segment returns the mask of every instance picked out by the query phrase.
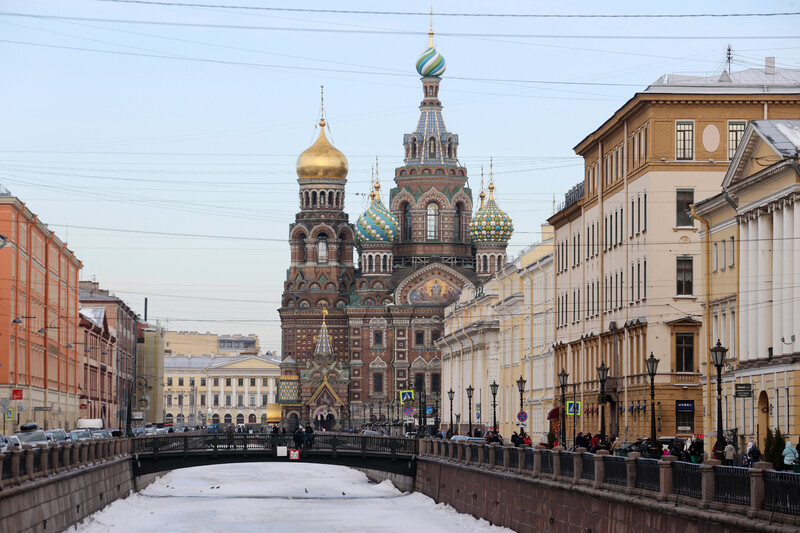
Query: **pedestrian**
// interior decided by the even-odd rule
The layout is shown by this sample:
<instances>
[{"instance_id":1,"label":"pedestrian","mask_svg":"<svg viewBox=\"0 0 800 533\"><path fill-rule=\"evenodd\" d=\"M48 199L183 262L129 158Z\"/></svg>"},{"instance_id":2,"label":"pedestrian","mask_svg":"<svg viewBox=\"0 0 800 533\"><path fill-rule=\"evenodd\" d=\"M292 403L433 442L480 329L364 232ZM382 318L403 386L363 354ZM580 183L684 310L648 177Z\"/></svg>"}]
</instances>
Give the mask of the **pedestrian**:
<instances>
[{"instance_id":1,"label":"pedestrian","mask_svg":"<svg viewBox=\"0 0 800 533\"><path fill-rule=\"evenodd\" d=\"M314 431L312 426L307 424L305 432L305 443L308 448L312 448L314 444Z\"/></svg>"},{"instance_id":2,"label":"pedestrian","mask_svg":"<svg viewBox=\"0 0 800 533\"><path fill-rule=\"evenodd\" d=\"M793 465L797 462L797 460L800 455L790 441L788 441L782 453L785 469L791 469Z\"/></svg>"},{"instance_id":3,"label":"pedestrian","mask_svg":"<svg viewBox=\"0 0 800 533\"><path fill-rule=\"evenodd\" d=\"M234 429L233 425L228 425L227 430L227 438L228 448L231 449L235 449L234 438Z\"/></svg>"},{"instance_id":4,"label":"pedestrian","mask_svg":"<svg viewBox=\"0 0 800 533\"><path fill-rule=\"evenodd\" d=\"M512 433L511 440L513 446L517 446L517 442L519 438L519 437L516 431Z\"/></svg>"},{"instance_id":5,"label":"pedestrian","mask_svg":"<svg viewBox=\"0 0 800 533\"><path fill-rule=\"evenodd\" d=\"M728 441L724 449L724 457L723 464L727 466L733 466L736 454L736 451L731 441Z\"/></svg>"},{"instance_id":6,"label":"pedestrian","mask_svg":"<svg viewBox=\"0 0 800 533\"><path fill-rule=\"evenodd\" d=\"M522 443L527 446L529 447L532 445L532 441L530 435L526 433L522 440Z\"/></svg>"},{"instance_id":7,"label":"pedestrian","mask_svg":"<svg viewBox=\"0 0 800 533\"><path fill-rule=\"evenodd\" d=\"M748 453L751 465L751 466L758 462L763 461L762 455L759 448L757 444L751 441L752 445Z\"/></svg>"},{"instance_id":8,"label":"pedestrian","mask_svg":"<svg viewBox=\"0 0 800 533\"><path fill-rule=\"evenodd\" d=\"M445 435L446 439L449 440L452 438L453 434L453 429L449 427Z\"/></svg>"}]
</instances>

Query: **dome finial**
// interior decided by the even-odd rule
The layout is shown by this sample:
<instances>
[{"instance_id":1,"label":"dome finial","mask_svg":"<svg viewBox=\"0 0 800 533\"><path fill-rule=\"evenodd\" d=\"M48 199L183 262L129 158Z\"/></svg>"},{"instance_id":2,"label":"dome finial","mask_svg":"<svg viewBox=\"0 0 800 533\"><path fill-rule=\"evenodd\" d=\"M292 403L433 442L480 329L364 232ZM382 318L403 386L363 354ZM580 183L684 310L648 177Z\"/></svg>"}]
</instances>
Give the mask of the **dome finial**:
<instances>
[{"instance_id":1,"label":"dome finial","mask_svg":"<svg viewBox=\"0 0 800 533\"><path fill-rule=\"evenodd\" d=\"M380 182L378 164L378 158L376 155L375 168L375 182L373 187L374 189L374 198L379 199L380 197Z\"/></svg>"},{"instance_id":2,"label":"dome finial","mask_svg":"<svg viewBox=\"0 0 800 533\"><path fill-rule=\"evenodd\" d=\"M480 205L479 210L484 208L484 203L485 196L484 187L484 169L482 165L481 168L481 175L480 192L479 196L480 200Z\"/></svg>"},{"instance_id":3,"label":"dome finial","mask_svg":"<svg viewBox=\"0 0 800 533\"><path fill-rule=\"evenodd\" d=\"M434 47L433 40L434 31L433 30L433 7L431 3L430 16L430 25L428 35L429 36L428 47L429 49Z\"/></svg>"},{"instance_id":4,"label":"dome finial","mask_svg":"<svg viewBox=\"0 0 800 533\"><path fill-rule=\"evenodd\" d=\"M489 189L489 201L493 201L494 200L493 196L493 192L495 187L493 181L493 158L490 157L490 177L488 189Z\"/></svg>"},{"instance_id":5,"label":"dome finial","mask_svg":"<svg viewBox=\"0 0 800 533\"><path fill-rule=\"evenodd\" d=\"M324 128L326 124L325 118L324 103L324 85L320 85L320 120L319 124L321 128Z\"/></svg>"}]
</instances>

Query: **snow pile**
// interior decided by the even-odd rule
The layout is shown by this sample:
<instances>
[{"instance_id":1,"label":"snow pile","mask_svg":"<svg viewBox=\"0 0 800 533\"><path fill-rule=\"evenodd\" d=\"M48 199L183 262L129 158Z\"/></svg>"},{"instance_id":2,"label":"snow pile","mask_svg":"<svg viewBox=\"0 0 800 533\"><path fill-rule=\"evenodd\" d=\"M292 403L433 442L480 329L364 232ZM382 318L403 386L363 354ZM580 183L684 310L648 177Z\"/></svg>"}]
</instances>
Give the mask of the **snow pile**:
<instances>
[{"instance_id":1,"label":"snow pile","mask_svg":"<svg viewBox=\"0 0 800 533\"><path fill-rule=\"evenodd\" d=\"M68 531L72 533L131 532L154 531L162 533L216 532L339 533L350 533L375 529L383 532L419 533L429 531L440 533L506 532L511 530L492 526L488 522L458 513L451 507L438 503L421 494L400 492L388 481L376 485L369 482L361 472L338 466L288 462L221 465L178 470L167 474L139 493L115 502Z\"/></svg>"}]
</instances>

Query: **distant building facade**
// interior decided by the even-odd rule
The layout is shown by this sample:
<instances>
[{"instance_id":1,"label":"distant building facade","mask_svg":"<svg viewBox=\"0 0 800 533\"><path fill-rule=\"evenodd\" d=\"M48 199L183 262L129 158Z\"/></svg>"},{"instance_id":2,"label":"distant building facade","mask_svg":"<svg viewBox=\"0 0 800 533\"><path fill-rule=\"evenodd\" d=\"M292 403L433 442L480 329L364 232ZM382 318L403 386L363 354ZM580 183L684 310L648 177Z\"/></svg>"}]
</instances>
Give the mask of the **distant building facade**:
<instances>
[{"instance_id":1,"label":"distant building facade","mask_svg":"<svg viewBox=\"0 0 800 533\"><path fill-rule=\"evenodd\" d=\"M183 331L165 331L164 335L165 341L165 347L167 355L190 355L195 356L216 354L223 355L234 355L251 354L256 355L260 353L260 342L257 336L253 334L247 335L223 335Z\"/></svg>"}]
</instances>

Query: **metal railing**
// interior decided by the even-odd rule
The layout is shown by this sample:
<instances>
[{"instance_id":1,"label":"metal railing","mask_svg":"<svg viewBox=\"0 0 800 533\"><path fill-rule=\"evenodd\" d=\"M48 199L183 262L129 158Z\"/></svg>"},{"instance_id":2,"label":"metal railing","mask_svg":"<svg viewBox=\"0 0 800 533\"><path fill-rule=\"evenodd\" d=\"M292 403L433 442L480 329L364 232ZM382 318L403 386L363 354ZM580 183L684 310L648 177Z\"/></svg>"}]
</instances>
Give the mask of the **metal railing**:
<instances>
[{"instance_id":1,"label":"metal railing","mask_svg":"<svg viewBox=\"0 0 800 533\"><path fill-rule=\"evenodd\" d=\"M524 469L530 471L534 471L534 453L532 448L528 448L524 450Z\"/></svg>"},{"instance_id":2,"label":"metal railing","mask_svg":"<svg viewBox=\"0 0 800 533\"><path fill-rule=\"evenodd\" d=\"M660 486L659 461L655 459L650 459L638 458L635 460L636 468L636 487L653 491L660 491Z\"/></svg>"},{"instance_id":3,"label":"metal railing","mask_svg":"<svg viewBox=\"0 0 800 533\"><path fill-rule=\"evenodd\" d=\"M500 467L504 466L504 455L503 451L504 447L502 446L490 446L490 450L493 449L495 465Z\"/></svg>"},{"instance_id":4,"label":"metal railing","mask_svg":"<svg viewBox=\"0 0 800 533\"><path fill-rule=\"evenodd\" d=\"M627 486L627 468L625 457L608 456L603 457L604 469L604 482L616 485Z\"/></svg>"},{"instance_id":5,"label":"metal railing","mask_svg":"<svg viewBox=\"0 0 800 533\"><path fill-rule=\"evenodd\" d=\"M574 453L566 451L561 451L559 454L560 460L561 472L561 476L566 477L574 477Z\"/></svg>"},{"instance_id":6,"label":"metal railing","mask_svg":"<svg viewBox=\"0 0 800 533\"><path fill-rule=\"evenodd\" d=\"M483 450L483 459L482 463L486 465L490 465L490 453L492 453L491 447L487 444L483 444L482 446Z\"/></svg>"},{"instance_id":7,"label":"metal railing","mask_svg":"<svg viewBox=\"0 0 800 533\"><path fill-rule=\"evenodd\" d=\"M509 447L509 459L507 467L510 468L515 469L519 468L519 453L520 449L515 447Z\"/></svg>"},{"instance_id":8,"label":"metal railing","mask_svg":"<svg viewBox=\"0 0 800 533\"><path fill-rule=\"evenodd\" d=\"M723 503L729 503L749 506L751 490L750 483L749 469L741 467L723 466L714 466L714 496L716 501Z\"/></svg>"},{"instance_id":9,"label":"metal railing","mask_svg":"<svg viewBox=\"0 0 800 533\"><path fill-rule=\"evenodd\" d=\"M763 509L769 511L789 514L794 515L800 515L800 474L772 471L764 471L764 496Z\"/></svg>"},{"instance_id":10,"label":"metal railing","mask_svg":"<svg viewBox=\"0 0 800 533\"><path fill-rule=\"evenodd\" d=\"M541 450L541 472L550 474L554 473L553 462L553 452L550 450Z\"/></svg>"},{"instance_id":11,"label":"metal railing","mask_svg":"<svg viewBox=\"0 0 800 533\"><path fill-rule=\"evenodd\" d=\"M679 495L683 495L698 499L702 496L701 476L700 465L686 462L674 461L672 464L673 486L673 493Z\"/></svg>"},{"instance_id":12,"label":"metal railing","mask_svg":"<svg viewBox=\"0 0 800 533\"><path fill-rule=\"evenodd\" d=\"M582 479L595 480L595 455L587 452L584 452L580 454L581 456L582 468L581 477Z\"/></svg>"}]
</instances>

